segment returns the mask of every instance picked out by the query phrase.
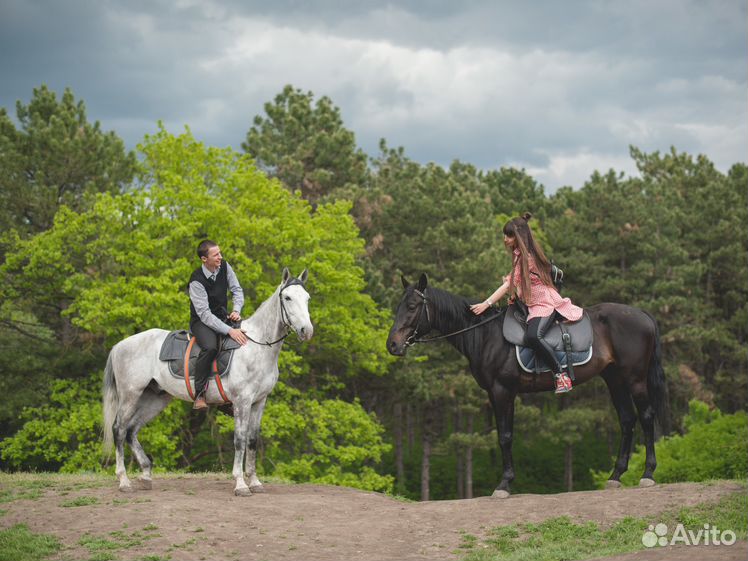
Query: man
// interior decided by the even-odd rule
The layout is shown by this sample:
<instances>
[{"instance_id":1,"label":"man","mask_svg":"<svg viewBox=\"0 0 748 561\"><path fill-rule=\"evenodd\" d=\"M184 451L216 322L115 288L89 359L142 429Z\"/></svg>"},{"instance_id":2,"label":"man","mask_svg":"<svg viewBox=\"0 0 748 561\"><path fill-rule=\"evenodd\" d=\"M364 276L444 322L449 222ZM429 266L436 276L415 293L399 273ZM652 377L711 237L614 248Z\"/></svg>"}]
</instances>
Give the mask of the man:
<instances>
[{"instance_id":1,"label":"man","mask_svg":"<svg viewBox=\"0 0 748 561\"><path fill-rule=\"evenodd\" d=\"M192 273L189 283L190 309L191 313L190 329L201 349L195 365L195 396L194 409L208 408L204 395L212 363L218 352L220 335L227 335L243 346L248 339L241 329L231 327L226 323L227 319L233 322L239 321L244 300L243 291L231 266L223 260L219 246L211 240L204 240L198 245L197 253L203 264ZM232 294L233 312L227 315L229 289Z\"/></svg>"}]
</instances>

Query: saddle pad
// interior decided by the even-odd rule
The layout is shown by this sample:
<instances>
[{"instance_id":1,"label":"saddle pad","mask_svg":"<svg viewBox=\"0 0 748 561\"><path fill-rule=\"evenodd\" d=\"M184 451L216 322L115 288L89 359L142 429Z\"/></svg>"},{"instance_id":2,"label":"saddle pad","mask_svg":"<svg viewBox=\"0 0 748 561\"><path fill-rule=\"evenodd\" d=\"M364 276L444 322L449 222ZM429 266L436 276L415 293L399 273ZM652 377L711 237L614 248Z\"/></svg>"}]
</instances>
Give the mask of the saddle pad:
<instances>
[{"instance_id":1,"label":"saddle pad","mask_svg":"<svg viewBox=\"0 0 748 561\"><path fill-rule=\"evenodd\" d=\"M180 330L178 331L173 331L168 334L161 347L159 355L159 360L164 361L175 360L183 357L191 335L185 330Z\"/></svg>"},{"instance_id":2,"label":"saddle pad","mask_svg":"<svg viewBox=\"0 0 748 561\"><path fill-rule=\"evenodd\" d=\"M570 334L572 351L586 353L593 343L593 334L591 320L585 311L583 317L575 322L564 322L563 327ZM525 346L525 334L527 325L523 316L515 306L511 305L507 308L503 324L503 335L507 342L520 346ZM562 336L561 328L558 323L554 323L544 337L550 346L558 351L565 351Z\"/></svg>"},{"instance_id":3,"label":"saddle pad","mask_svg":"<svg viewBox=\"0 0 748 561\"><path fill-rule=\"evenodd\" d=\"M160 360L168 362L170 372L173 377L184 378L184 359L191 336L186 330L169 332L161 348L159 355ZM212 375L217 373L222 377L227 376L229 371L235 349L239 348L239 344L229 337L222 336L220 349L212 370ZM190 350L189 365L189 372L193 372L196 359L201 349L196 341ZM190 379L194 379L194 375L190 374Z\"/></svg>"},{"instance_id":4,"label":"saddle pad","mask_svg":"<svg viewBox=\"0 0 748 561\"><path fill-rule=\"evenodd\" d=\"M516 354L519 365L525 372L535 373L536 352L532 348L516 345ZM585 351L575 351L571 353L572 366L579 366L585 364L591 360L593 354L592 345ZM556 350L556 357L562 367L567 368L567 360L566 353ZM540 367L539 372L543 372L550 371L550 368L546 366L544 362L540 361Z\"/></svg>"}]
</instances>

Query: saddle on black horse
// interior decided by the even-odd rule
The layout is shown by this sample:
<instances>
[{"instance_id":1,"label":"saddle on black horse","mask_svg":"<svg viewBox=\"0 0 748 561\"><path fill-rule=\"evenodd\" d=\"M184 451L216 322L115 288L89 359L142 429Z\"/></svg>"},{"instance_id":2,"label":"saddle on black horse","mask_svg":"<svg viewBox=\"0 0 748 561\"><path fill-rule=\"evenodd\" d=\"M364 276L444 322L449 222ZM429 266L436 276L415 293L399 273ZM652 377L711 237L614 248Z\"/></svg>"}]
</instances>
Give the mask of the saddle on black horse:
<instances>
[{"instance_id":1,"label":"saddle on black horse","mask_svg":"<svg viewBox=\"0 0 748 561\"><path fill-rule=\"evenodd\" d=\"M593 331L591 321L588 315L585 311L582 318L576 322L555 321L544 337L548 344L553 348L560 365L568 370L570 376L574 379L573 367L585 364L592 358ZM527 312L516 304L511 304L506 311L503 326L503 336L510 343L515 345L517 359L523 371L539 373L546 371L550 371L550 367L536 357L535 350L527 345L526 341L527 317Z\"/></svg>"},{"instance_id":2,"label":"saddle on black horse","mask_svg":"<svg viewBox=\"0 0 748 561\"><path fill-rule=\"evenodd\" d=\"M176 378L183 378L187 386L188 393L194 400L194 368L197 357L201 349L197 343L195 337L185 330L178 330L169 333L163 343L159 355L159 359L168 363L170 374ZM225 402L230 402L223 391L222 378L227 377L229 372L234 352L241 345L227 336L220 336L219 351L212 365L212 371L219 393Z\"/></svg>"}]
</instances>

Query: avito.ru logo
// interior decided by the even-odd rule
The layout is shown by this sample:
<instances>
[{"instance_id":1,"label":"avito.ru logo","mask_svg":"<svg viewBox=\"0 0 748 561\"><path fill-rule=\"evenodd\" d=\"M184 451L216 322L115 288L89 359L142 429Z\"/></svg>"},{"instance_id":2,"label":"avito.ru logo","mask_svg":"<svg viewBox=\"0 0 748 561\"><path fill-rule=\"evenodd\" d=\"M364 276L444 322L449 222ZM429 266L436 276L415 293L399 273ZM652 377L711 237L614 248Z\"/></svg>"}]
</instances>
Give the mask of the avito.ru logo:
<instances>
[{"instance_id":1,"label":"avito.ru logo","mask_svg":"<svg viewBox=\"0 0 748 561\"><path fill-rule=\"evenodd\" d=\"M736 535L734 531L730 530L721 531L717 528L705 523L703 528L696 531L686 529L683 524L678 524L675 529L671 538L668 540L668 525L660 523L655 526L651 524L642 537L642 544L649 548L657 546L678 545L721 545L732 546L736 541Z\"/></svg>"}]
</instances>

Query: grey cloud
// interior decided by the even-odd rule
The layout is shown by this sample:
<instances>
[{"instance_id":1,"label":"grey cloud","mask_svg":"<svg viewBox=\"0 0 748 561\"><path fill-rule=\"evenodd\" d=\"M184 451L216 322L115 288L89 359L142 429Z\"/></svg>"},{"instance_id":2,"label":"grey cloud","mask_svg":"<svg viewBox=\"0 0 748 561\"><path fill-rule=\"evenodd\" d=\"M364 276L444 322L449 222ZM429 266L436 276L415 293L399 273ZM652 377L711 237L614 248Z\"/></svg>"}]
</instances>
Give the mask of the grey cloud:
<instances>
[{"instance_id":1,"label":"grey cloud","mask_svg":"<svg viewBox=\"0 0 748 561\"><path fill-rule=\"evenodd\" d=\"M59 92L67 85L87 104L90 117L117 131L132 147L162 119L176 133L187 123L198 137L211 144L239 146L253 119L286 83L332 98L363 149L374 156L381 136L392 146L403 145L412 158L447 165L456 158L487 169L518 162L533 168L546 168L556 154L592 153L619 163L632 143L646 150L667 150L671 144L685 151L706 153L724 168L746 152L746 2L711 1L555 2L436 1L385 3L372 1L352 2L133 0L125 2L0 0L0 106L12 109L16 99L29 100L32 88L44 82ZM240 39L252 46L255 39L269 43L254 54L241 53ZM447 74L469 71L472 64L484 75L459 78ZM712 140L724 129L727 138Z\"/></svg>"}]
</instances>

